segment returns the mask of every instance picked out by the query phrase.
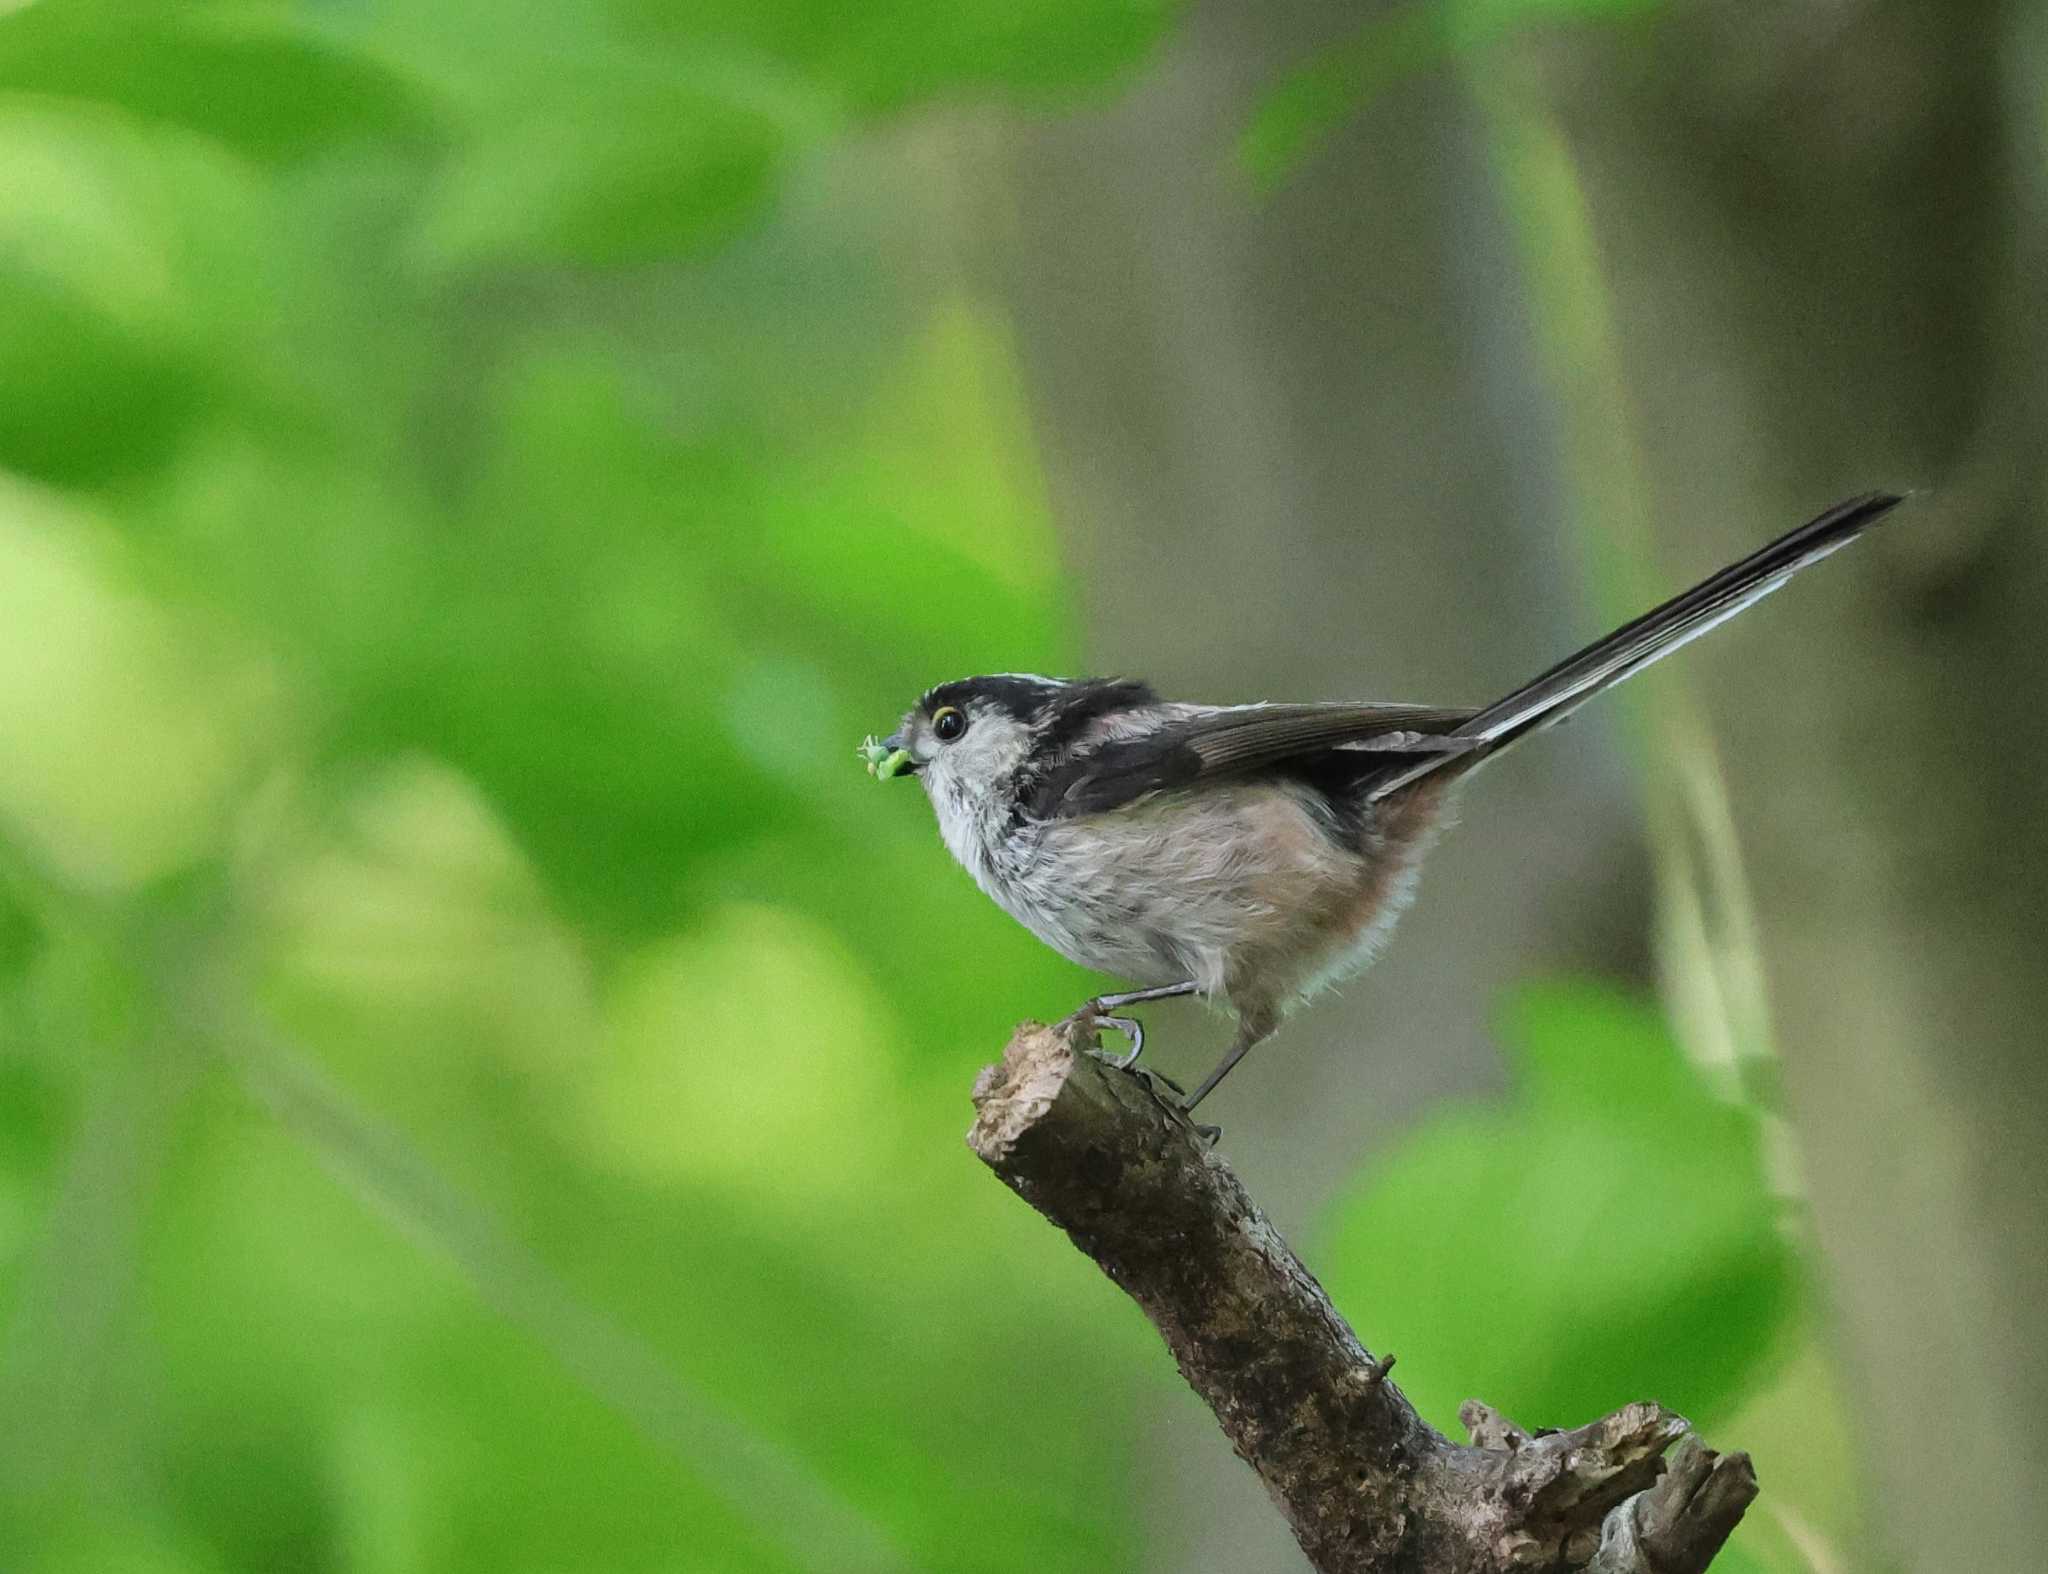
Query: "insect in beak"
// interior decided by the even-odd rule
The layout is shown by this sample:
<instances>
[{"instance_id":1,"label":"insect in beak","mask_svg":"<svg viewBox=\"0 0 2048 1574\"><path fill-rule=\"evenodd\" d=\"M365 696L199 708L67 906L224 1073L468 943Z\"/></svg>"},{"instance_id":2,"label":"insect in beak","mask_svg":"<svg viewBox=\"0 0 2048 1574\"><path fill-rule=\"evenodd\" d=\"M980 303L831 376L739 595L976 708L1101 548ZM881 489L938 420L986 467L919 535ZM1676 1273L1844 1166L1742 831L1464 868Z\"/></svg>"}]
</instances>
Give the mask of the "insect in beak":
<instances>
[{"instance_id":1,"label":"insect in beak","mask_svg":"<svg viewBox=\"0 0 2048 1574\"><path fill-rule=\"evenodd\" d=\"M857 751L870 773L879 780L886 780L902 774L914 774L919 768L910 751L904 744L900 734L895 734L878 742L871 734L864 740Z\"/></svg>"}]
</instances>

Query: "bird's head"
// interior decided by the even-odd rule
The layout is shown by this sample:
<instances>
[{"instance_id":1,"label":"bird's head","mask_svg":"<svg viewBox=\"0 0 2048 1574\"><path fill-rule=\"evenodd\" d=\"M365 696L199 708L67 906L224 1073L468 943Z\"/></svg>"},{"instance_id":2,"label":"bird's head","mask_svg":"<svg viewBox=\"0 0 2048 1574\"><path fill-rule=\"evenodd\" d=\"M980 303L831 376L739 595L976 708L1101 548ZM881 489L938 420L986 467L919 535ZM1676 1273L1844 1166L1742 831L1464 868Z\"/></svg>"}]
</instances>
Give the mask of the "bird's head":
<instances>
[{"instance_id":1,"label":"bird's head","mask_svg":"<svg viewBox=\"0 0 2048 1574\"><path fill-rule=\"evenodd\" d=\"M1113 679L1057 679L1025 674L999 674L958 679L929 689L887 738L866 738L858 752L877 779L916 775L936 804L986 805L1006 795L1014 801L1026 780L1059 759L1114 714L1155 704L1157 699L1146 685Z\"/></svg>"}]
</instances>

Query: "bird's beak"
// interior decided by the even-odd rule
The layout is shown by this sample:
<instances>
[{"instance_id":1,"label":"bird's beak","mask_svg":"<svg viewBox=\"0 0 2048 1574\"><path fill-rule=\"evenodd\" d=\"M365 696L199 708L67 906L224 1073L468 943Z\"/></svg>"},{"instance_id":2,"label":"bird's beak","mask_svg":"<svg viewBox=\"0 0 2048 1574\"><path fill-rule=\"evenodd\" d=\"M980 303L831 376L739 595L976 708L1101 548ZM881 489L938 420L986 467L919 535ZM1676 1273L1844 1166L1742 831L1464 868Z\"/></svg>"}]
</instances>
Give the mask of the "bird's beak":
<instances>
[{"instance_id":1,"label":"bird's beak","mask_svg":"<svg viewBox=\"0 0 2048 1574\"><path fill-rule=\"evenodd\" d=\"M878 741L871 735L863 741L858 752L869 772L879 780L886 780L902 774L914 774L920 768L906 743L902 733L898 732Z\"/></svg>"}]
</instances>

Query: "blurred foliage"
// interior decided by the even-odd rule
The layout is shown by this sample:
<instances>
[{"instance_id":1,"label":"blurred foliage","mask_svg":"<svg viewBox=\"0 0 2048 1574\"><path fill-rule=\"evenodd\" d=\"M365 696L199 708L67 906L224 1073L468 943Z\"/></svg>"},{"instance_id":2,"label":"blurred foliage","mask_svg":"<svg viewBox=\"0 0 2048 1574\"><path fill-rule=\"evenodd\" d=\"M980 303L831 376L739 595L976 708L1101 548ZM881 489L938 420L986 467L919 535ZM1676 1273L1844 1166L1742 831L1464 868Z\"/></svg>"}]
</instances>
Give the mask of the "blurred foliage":
<instances>
[{"instance_id":1,"label":"blurred foliage","mask_svg":"<svg viewBox=\"0 0 2048 1574\"><path fill-rule=\"evenodd\" d=\"M997 89L1040 101L1126 70L1167 20L1162 0L1027 0L1002 8L739 3L186 5L40 0L0 16L0 439L0 1400L0 1540L9 1570L73 1571L1038 1569L1129 1567L1136 1537L1112 1414L1161 1366L1131 1308L961 1154L963 1071L1020 1010L1059 1011L1088 989L940 863L920 804L867 783L850 748L940 673L1072 664L1074 641L1004 323L888 212L915 209L902 162L862 139L922 102ZM1580 1418L1640 1388L1717 1411L1751 1381L1790 1286L1745 1117L1699 1093L1650 1024L1598 997L1554 995L1524 1009L1530 1105L1449 1120L1339 1216L1335 1280L1424 1380L1471 1386L1537 1422ZM1456 1285L1479 1266L1503 1301L1540 1309L1543 1342L1515 1346ZM995 956L1014 986L993 1001L956 986ZM1652 1152L1617 1087L1682 1134ZM1567 1309L1565 1263L1604 1300ZM1711 1324L1671 1314L1701 1295L1726 1302ZM1407 1259L1406 1299L1370 1275Z\"/></svg>"},{"instance_id":2,"label":"blurred foliage","mask_svg":"<svg viewBox=\"0 0 2048 1574\"><path fill-rule=\"evenodd\" d=\"M1157 33L1162 5L827 6L136 6L48 0L0 15L0 379L24 396L0 405L0 822L8 855L0 898L0 1534L10 1570L1033 1568L1123 1560L1115 1440L1087 1423L1134 1348L1131 1319L959 1153L961 1045L994 1043L1004 1023L942 983L997 947L1048 1010L1080 987L958 881L912 877L930 831L857 771L850 746L931 679L993 650L1052 666L1071 645L1006 342L997 320L935 269L900 270L876 215L851 211L816 159L882 113L965 87L1041 92L1107 79ZM1085 1381L1015 1402L1051 1349Z\"/></svg>"},{"instance_id":3,"label":"blurred foliage","mask_svg":"<svg viewBox=\"0 0 2048 1574\"><path fill-rule=\"evenodd\" d=\"M1271 90L1240 138L1237 150L1239 164L1255 182L1266 187L1286 179L1333 130L1375 95L1403 79L1457 57L1474 54L1523 29L1552 24L1617 21L1651 14L1663 0L1411 0L1372 14L1346 42L1321 49Z\"/></svg>"},{"instance_id":4,"label":"blurred foliage","mask_svg":"<svg viewBox=\"0 0 2048 1574\"><path fill-rule=\"evenodd\" d=\"M1528 988L1509 1009L1506 1034L1518 1096L1505 1110L1451 1110L1426 1123L1380 1159L1334 1212L1328 1244L1316 1259L1334 1297L1402 1359L1404 1389L1433 1424L1455 1433L1460 1401L1478 1396L1531 1425L1556 1425L1652 1397L1710 1428L1754 1388L1761 1363L1779 1347L1795 1304L1796 1268L1779 1201L1766 1188L1758 1117L1710 1093L1653 1008L1591 985Z\"/></svg>"}]
</instances>

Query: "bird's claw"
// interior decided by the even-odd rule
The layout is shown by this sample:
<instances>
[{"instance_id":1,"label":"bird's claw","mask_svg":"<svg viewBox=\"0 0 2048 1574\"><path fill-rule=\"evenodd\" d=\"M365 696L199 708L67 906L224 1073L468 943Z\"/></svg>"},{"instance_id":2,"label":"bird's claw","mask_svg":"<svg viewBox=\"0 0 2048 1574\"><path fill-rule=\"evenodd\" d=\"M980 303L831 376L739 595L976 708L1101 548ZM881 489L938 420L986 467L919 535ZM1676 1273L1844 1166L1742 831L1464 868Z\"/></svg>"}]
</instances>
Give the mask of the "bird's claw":
<instances>
[{"instance_id":1,"label":"bird's claw","mask_svg":"<svg viewBox=\"0 0 2048 1574\"><path fill-rule=\"evenodd\" d=\"M1135 1019L1102 1012L1093 1001L1083 1008L1083 1014L1094 1029L1111 1028L1127 1038L1131 1046L1127 1054L1121 1056L1105 1055L1101 1057L1118 1070L1130 1070L1136 1065L1143 1051L1145 1034L1142 1025Z\"/></svg>"}]
</instances>

